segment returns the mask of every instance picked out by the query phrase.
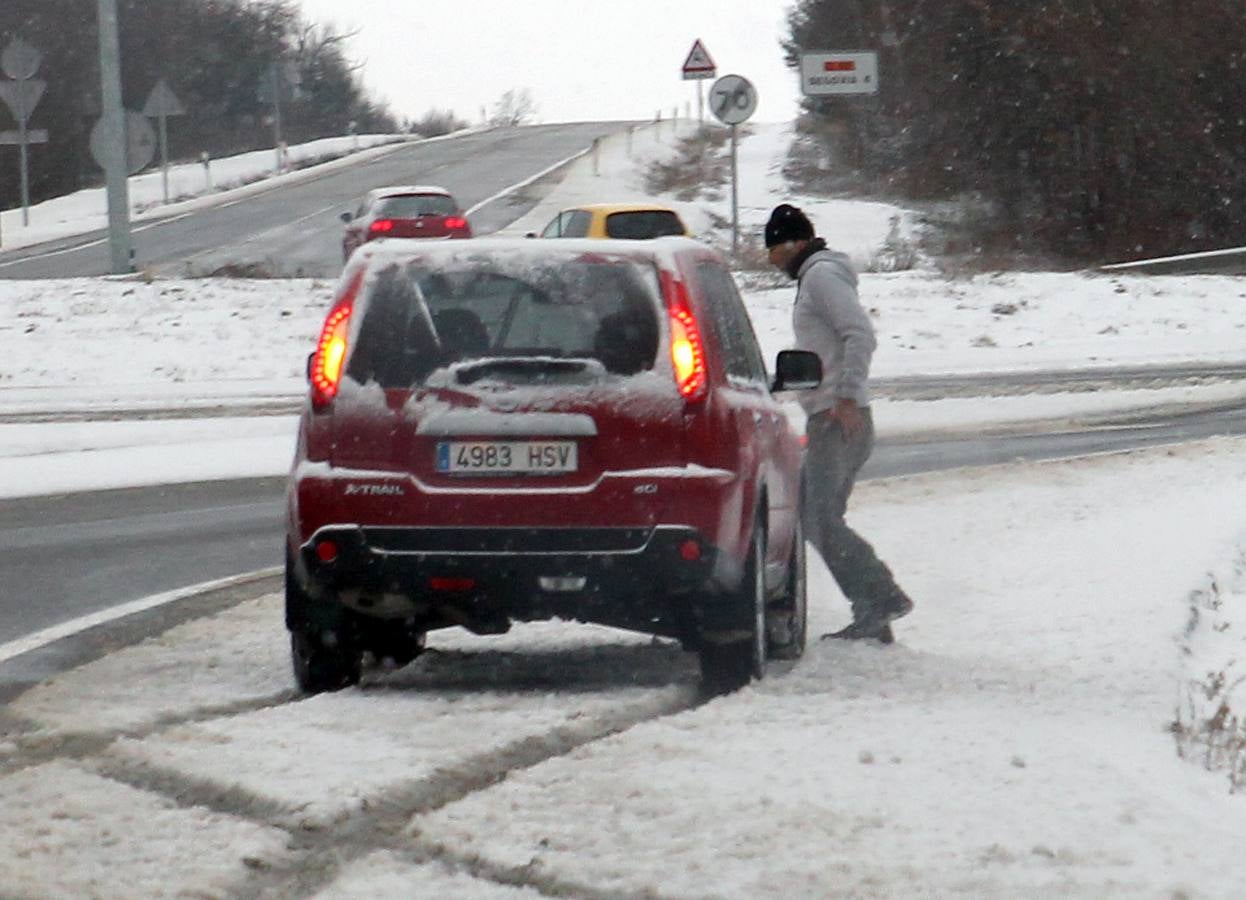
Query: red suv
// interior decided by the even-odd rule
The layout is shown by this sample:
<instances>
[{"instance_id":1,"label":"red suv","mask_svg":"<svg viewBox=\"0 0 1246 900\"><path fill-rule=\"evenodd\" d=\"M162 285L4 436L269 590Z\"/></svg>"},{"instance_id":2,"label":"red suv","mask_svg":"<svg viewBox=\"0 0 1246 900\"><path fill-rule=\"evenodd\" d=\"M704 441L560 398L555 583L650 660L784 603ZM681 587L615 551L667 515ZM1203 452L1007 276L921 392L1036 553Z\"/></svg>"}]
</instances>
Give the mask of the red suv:
<instances>
[{"instance_id":1,"label":"red suv","mask_svg":"<svg viewBox=\"0 0 1246 900\"><path fill-rule=\"evenodd\" d=\"M309 365L310 389L287 490L286 613L297 685L311 693L357 683L364 654L402 664L420 654L427 631L459 625L481 635L505 633L513 622L560 617L671 637L698 651L705 683L728 690L762 675L767 657L798 658L805 643L805 555L801 525L802 445L774 392L815 387L822 375L816 354L783 350L771 383L744 305L722 256L690 238L672 237L640 242L490 240L369 244L350 258Z\"/></svg>"},{"instance_id":2,"label":"red suv","mask_svg":"<svg viewBox=\"0 0 1246 900\"><path fill-rule=\"evenodd\" d=\"M442 187L417 185L388 187L373 189L364 196L354 214L345 211L340 217L345 224L342 247L344 261L359 246L372 240L396 238L420 239L427 238L472 238L470 224L451 194Z\"/></svg>"}]
</instances>

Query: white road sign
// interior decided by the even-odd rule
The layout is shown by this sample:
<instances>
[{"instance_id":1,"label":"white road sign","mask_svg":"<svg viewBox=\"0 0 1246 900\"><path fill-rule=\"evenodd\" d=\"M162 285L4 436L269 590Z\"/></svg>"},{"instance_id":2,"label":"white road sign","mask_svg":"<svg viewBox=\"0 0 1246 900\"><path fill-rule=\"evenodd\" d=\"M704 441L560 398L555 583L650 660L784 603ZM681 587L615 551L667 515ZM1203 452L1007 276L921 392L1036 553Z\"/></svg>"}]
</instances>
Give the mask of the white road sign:
<instances>
[{"instance_id":1,"label":"white road sign","mask_svg":"<svg viewBox=\"0 0 1246 900\"><path fill-rule=\"evenodd\" d=\"M156 138L155 133L148 119L138 112L125 111L126 165L128 173L133 174L145 168L153 159L156 148ZM93 129L89 141L89 147L95 160L100 167L104 169L107 156L105 152L103 119L99 119Z\"/></svg>"},{"instance_id":2,"label":"white road sign","mask_svg":"<svg viewBox=\"0 0 1246 900\"><path fill-rule=\"evenodd\" d=\"M36 79L15 81L0 81L0 99L10 110L19 123L25 123L29 118L42 97L46 88L46 82Z\"/></svg>"},{"instance_id":3,"label":"white road sign","mask_svg":"<svg viewBox=\"0 0 1246 900\"><path fill-rule=\"evenodd\" d=\"M802 93L807 96L817 96L878 93L878 71L877 52L864 52L819 52L802 54L800 60Z\"/></svg>"},{"instance_id":4,"label":"white road sign","mask_svg":"<svg viewBox=\"0 0 1246 900\"><path fill-rule=\"evenodd\" d=\"M153 88L146 101L143 111L143 115L150 118L158 118L164 116L181 116L185 114L185 109L164 79L160 79Z\"/></svg>"},{"instance_id":5,"label":"white road sign","mask_svg":"<svg viewBox=\"0 0 1246 900\"><path fill-rule=\"evenodd\" d=\"M46 129L30 129L24 132L13 130L0 131L0 145L41 144L48 142L48 133Z\"/></svg>"},{"instance_id":6,"label":"white road sign","mask_svg":"<svg viewBox=\"0 0 1246 900\"><path fill-rule=\"evenodd\" d=\"M696 39L682 67L683 79L688 80L713 79L716 74L716 66L700 39Z\"/></svg>"},{"instance_id":7,"label":"white road sign","mask_svg":"<svg viewBox=\"0 0 1246 900\"><path fill-rule=\"evenodd\" d=\"M710 87L710 110L721 123L729 125L738 125L747 120L755 111L758 100L756 89L748 80L738 75L730 74L719 79Z\"/></svg>"},{"instance_id":8,"label":"white road sign","mask_svg":"<svg viewBox=\"0 0 1246 900\"><path fill-rule=\"evenodd\" d=\"M19 38L13 40L0 55L0 67L9 78L22 81L32 78L38 70L42 60L42 53Z\"/></svg>"}]
</instances>

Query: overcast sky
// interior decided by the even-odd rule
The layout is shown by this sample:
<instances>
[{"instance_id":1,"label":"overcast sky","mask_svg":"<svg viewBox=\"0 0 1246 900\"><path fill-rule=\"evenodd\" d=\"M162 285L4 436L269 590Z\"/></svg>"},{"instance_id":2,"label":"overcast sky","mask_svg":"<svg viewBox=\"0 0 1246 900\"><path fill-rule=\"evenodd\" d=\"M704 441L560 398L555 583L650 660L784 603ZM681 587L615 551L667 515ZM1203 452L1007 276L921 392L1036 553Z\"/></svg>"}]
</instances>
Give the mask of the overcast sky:
<instances>
[{"instance_id":1,"label":"overcast sky","mask_svg":"<svg viewBox=\"0 0 1246 900\"><path fill-rule=\"evenodd\" d=\"M538 119L545 122L652 118L659 108L667 118L674 107L696 115L697 82L681 80L681 67L696 38L702 40L717 66L717 75L740 74L754 83L760 99L754 121L784 121L795 116L798 78L783 65L780 41L785 35L788 0L479 0L298 0L308 20L359 33L350 41L348 57L364 64L364 84L397 115L416 119L432 108L449 109L474 122L509 88L528 88L538 108Z\"/></svg>"}]
</instances>

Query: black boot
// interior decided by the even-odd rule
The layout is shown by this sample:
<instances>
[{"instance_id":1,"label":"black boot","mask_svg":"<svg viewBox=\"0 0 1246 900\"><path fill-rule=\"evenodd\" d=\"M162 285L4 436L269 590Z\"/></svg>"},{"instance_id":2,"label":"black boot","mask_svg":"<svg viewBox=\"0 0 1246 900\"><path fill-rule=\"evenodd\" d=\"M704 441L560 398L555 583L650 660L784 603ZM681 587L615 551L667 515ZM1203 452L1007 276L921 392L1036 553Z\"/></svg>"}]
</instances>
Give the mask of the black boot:
<instances>
[{"instance_id":1,"label":"black boot","mask_svg":"<svg viewBox=\"0 0 1246 900\"><path fill-rule=\"evenodd\" d=\"M846 627L838 631L821 635L821 640L876 640L883 644L894 644L894 635L889 623L885 622L881 624L855 621Z\"/></svg>"},{"instance_id":2,"label":"black boot","mask_svg":"<svg viewBox=\"0 0 1246 900\"><path fill-rule=\"evenodd\" d=\"M876 640L884 644L894 643L894 635L889 623L893 620L904 616L911 612L914 605L911 599L897 588L880 601L864 609L858 604L854 604L855 617L853 622L841 630L823 635L821 639Z\"/></svg>"}]
</instances>

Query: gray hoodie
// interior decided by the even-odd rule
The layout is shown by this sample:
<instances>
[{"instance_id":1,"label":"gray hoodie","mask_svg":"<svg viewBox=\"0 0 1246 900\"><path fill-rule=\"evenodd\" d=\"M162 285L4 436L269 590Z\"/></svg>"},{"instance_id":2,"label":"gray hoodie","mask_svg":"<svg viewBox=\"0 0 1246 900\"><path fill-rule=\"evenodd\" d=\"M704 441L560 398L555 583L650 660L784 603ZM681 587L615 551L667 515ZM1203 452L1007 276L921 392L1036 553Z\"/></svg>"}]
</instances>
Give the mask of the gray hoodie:
<instances>
[{"instance_id":1,"label":"gray hoodie","mask_svg":"<svg viewBox=\"0 0 1246 900\"><path fill-rule=\"evenodd\" d=\"M832 250L818 250L802 263L798 272L798 289L793 311L793 326L797 348L817 352L822 360L823 380L819 388L799 394L799 400L806 413L810 415L833 408L839 398L853 399L861 408L869 405L867 382L870 364L876 341L873 326L858 298L856 273L847 255Z\"/></svg>"}]
</instances>

